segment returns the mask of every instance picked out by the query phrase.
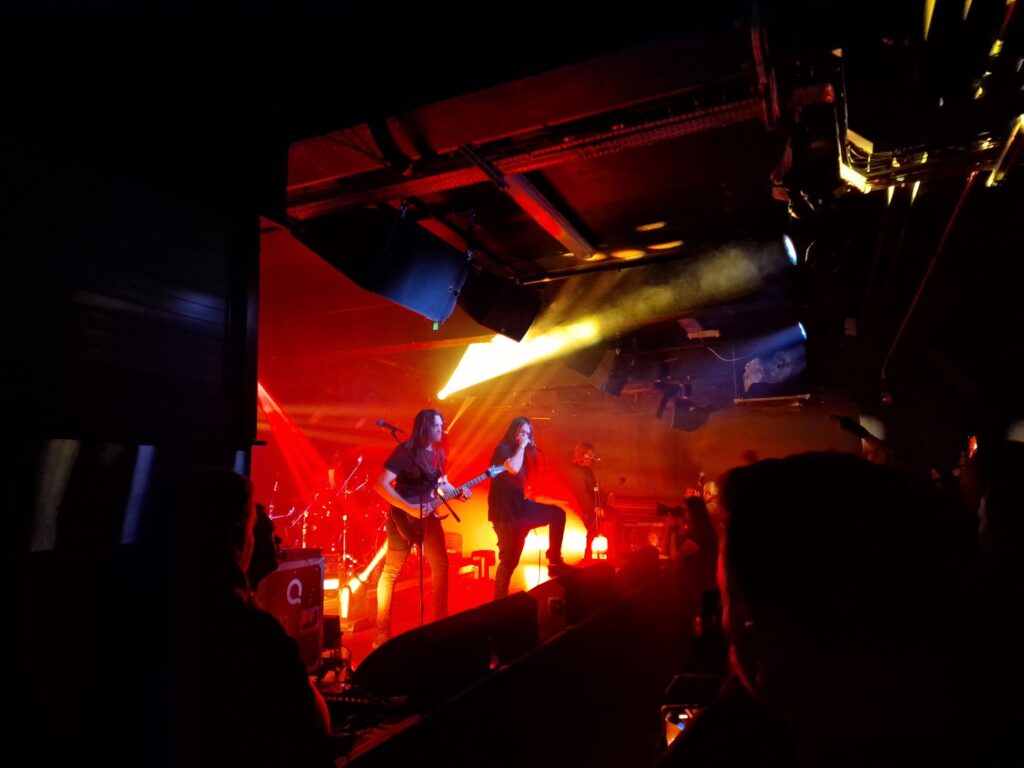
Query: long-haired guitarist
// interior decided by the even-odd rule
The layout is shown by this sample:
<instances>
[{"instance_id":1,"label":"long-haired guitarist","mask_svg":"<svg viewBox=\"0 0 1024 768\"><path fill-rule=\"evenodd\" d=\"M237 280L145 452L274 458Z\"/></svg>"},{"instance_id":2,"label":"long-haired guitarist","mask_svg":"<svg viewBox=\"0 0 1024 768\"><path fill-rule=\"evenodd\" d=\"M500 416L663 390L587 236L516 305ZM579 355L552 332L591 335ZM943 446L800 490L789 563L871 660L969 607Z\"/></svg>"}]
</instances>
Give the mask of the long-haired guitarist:
<instances>
[{"instance_id":1,"label":"long-haired guitarist","mask_svg":"<svg viewBox=\"0 0 1024 768\"><path fill-rule=\"evenodd\" d=\"M438 491L448 494L461 492L460 498L465 499L472 494L467 488L457 489L449 484L445 475L445 453L441 443L444 432L443 416L434 409L425 409L416 414L411 438L396 447L384 464L384 468L374 488L391 506L387 527L388 546L383 571L377 587L377 633L373 644L376 648L390 637L392 600L396 581L408 557L412 544L422 542L421 549L430 567L434 604L434 620L446 617L448 610L448 561L442 524L438 517L428 512L437 506L430 503L438 497Z\"/></svg>"}]
</instances>

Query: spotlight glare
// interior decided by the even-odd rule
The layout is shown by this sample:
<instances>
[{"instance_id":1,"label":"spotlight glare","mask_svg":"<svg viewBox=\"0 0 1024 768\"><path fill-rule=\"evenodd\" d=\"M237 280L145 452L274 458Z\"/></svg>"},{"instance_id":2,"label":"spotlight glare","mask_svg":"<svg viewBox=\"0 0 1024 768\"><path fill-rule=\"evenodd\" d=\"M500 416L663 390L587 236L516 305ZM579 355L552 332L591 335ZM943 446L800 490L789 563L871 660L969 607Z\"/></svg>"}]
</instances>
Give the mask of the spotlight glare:
<instances>
[{"instance_id":1,"label":"spotlight glare","mask_svg":"<svg viewBox=\"0 0 1024 768\"><path fill-rule=\"evenodd\" d=\"M503 336L484 344L473 344L466 348L461 360L437 395L441 400L460 390L536 363L554 359L614 335L656 321L692 315L695 307L720 303L753 293L775 273L792 268L780 255L780 238L760 243L727 243L690 261L652 266L656 278L605 290L606 286L582 303L574 299L553 303L519 344ZM785 330L792 334L792 325Z\"/></svg>"},{"instance_id":2,"label":"spotlight glare","mask_svg":"<svg viewBox=\"0 0 1024 768\"><path fill-rule=\"evenodd\" d=\"M806 329L802 322L798 322L797 326L803 339L807 340L808 337Z\"/></svg>"},{"instance_id":3,"label":"spotlight glare","mask_svg":"<svg viewBox=\"0 0 1024 768\"><path fill-rule=\"evenodd\" d=\"M783 243L785 251L792 265L797 265L798 261L798 255L794 245L791 239L788 235L783 235Z\"/></svg>"},{"instance_id":4,"label":"spotlight glare","mask_svg":"<svg viewBox=\"0 0 1024 768\"><path fill-rule=\"evenodd\" d=\"M585 320L573 324L552 329L532 338L527 337L521 342L517 343L503 336L496 336L490 342L470 344L446 385L437 394L441 401L454 392L541 361L555 357L594 343L600 336L599 324L594 320Z\"/></svg>"},{"instance_id":5,"label":"spotlight glare","mask_svg":"<svg viewBox=\"0 0 1024 768\"><path fill-rule=\"evenodd\" d=\"M620 249L612 251L610 255L618 259L625 260L633 260L641 258L645 255L645 251L641 249Z\"/></svg>"}]
</instances>

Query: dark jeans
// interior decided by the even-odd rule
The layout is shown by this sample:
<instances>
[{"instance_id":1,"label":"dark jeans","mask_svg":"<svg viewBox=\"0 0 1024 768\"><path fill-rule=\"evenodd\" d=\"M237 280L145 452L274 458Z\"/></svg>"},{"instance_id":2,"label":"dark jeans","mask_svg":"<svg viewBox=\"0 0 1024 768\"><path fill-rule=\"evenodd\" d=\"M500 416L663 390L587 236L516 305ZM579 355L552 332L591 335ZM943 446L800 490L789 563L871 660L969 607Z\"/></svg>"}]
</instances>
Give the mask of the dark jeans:
<instances>
[{"instance_id":1,"label":"dark jeans","mask_svg":"<svg viewBox=\"0 0 1024 768\"><path fill-rule=\"evenodd\" d=\"M394 516L406 513L393 509L388 521L388 548L382 573L377 586L377 637L390 636L392 603L395 584L408 557L413 542L403 537L394 521ZM445 545L444 531L440 520L435 517L428 517L422 521L422 553L430 567L434 604L434 621L446 617L448 613L448 558Z\"/></svg>"},{"instance_id":2,"label":"dark jeans","mask_svg":"<svg viewBox=\"0 0 1024 768\"><path fill-rule=\"evenodd\" d=\"M493 521L493 526L497 535L499 563L496 570L494 598L499 599L508 595L509 584L513 573L519 564L526 538L530 530L538 526L549 525L549 548L547 552L548 563L561 562L561 547L564 534L566 518L565 512L555 505L541 504L528 499L524 501L521 515L512 520Z\"/></svg>"},{"instance_id":3,"label":"dark jeans","mask_svg":"<svg viewBox=\"0 0 1024 768\"><path fill-rule=\"evenodd\" d=\"M592 547L593 541L600 531L600 523L595 512L585 512L582 517L586 530L586 544L584 554L584 559L589 559L593 557Z\"/></svg>"}]
</instances>

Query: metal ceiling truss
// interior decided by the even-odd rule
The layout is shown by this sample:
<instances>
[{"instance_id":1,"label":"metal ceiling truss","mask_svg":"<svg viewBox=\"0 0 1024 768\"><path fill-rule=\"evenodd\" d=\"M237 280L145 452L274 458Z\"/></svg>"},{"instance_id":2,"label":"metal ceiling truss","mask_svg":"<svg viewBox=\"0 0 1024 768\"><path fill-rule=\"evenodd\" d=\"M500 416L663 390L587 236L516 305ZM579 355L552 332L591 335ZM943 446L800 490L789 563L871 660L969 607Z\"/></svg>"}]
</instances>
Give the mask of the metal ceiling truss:
<instances>
[{"instance_id":1,"label":"metal ceiling truss","mask_svg":"<svg viewBox=\"0 0 1024 768\"><path fill-rule=\"evenodd\" d=\"M473 152L503 177L519 175L575 160L598 157L739 123L765 120L765 99L747 79L717 84L711 91L689 92L622 110L590 116L508 139L472 146ZM456 147L414 165L407 176L390 167L294 189L288 194L288 215L293 219L302 221L360 206L413 197L420 197L494 180L493 175L466 156L465 147Z\"/></svg>"}]
</instances>

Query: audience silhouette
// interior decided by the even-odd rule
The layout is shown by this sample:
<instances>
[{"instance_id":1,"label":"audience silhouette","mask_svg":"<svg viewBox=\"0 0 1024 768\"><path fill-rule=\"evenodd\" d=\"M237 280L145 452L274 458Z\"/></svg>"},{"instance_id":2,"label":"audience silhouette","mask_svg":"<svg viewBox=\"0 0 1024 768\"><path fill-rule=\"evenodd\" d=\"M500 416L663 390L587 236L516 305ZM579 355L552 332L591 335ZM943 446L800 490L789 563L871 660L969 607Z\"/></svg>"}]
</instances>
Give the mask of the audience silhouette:
<instances>
[{"instance_id":1,"label":"audience silhouette","mask_svg":"<svg viewBox=\"0 0 1024 768\"><path fill-rule=\"evenodd\" d=\"M294 642L273 616L252 606L246 574L252 556L256 518L250 481L234 472L211 470L191 478L184 491L182 512L191 518L199 535L201 621L200 628L200 743L203 763L224 766L333 766L328 724Z\"/></svg>"},{"instance_id":2,"label":"audience silhouette","mask_svg":"<svg viewBox=\"0 0 1024 768\"><path fill-rule=\"evenodd\" d=\"M970 582L962 527L940 509L938 500L893 469L842 453L808 453L732 469L721 481L721 500L726 513L726 535L719 563L725 630L730 642L730 662L741 686L731 683L660 760L660 766L749 765L857 766L862 765L1000 765L985 741L993 726L983 687L973 675L972 633Z\"/></svg>"}]
</instances>

